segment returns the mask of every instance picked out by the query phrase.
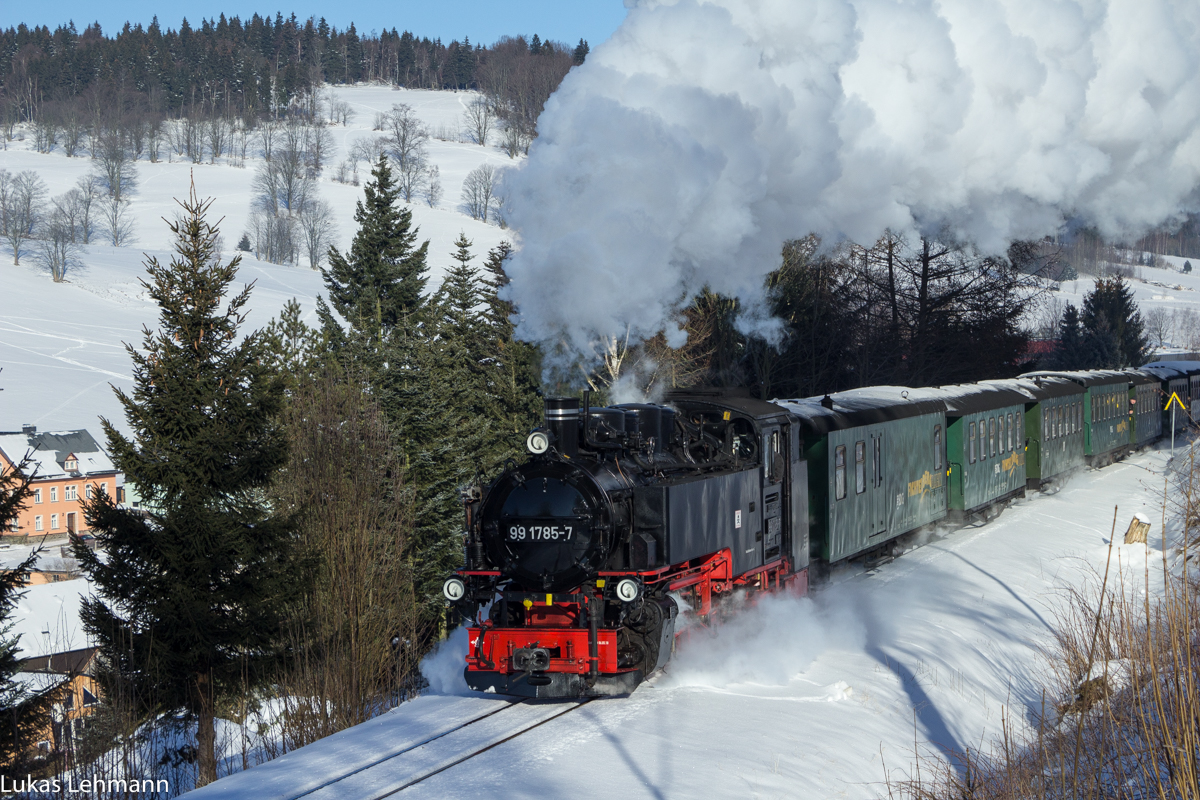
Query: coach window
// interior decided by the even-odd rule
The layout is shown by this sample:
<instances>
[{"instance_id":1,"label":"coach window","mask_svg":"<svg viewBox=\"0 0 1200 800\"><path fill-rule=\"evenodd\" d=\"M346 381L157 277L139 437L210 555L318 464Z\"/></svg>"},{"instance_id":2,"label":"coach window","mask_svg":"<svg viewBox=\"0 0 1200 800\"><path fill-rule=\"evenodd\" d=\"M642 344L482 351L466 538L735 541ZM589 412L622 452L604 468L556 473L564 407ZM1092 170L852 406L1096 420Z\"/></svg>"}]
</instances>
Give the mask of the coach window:
<instances>
[{"instance_id":1,"label":"coach window","mask_svg":"<svg viewBox=\"0 0 1200 800\"><path fill-rule=\"evenodd\" d=\"M988 450L989 456L994 458L996 455L996 422L994 416L988 420Z\"/></svg>"},{"instance_id":2,"label":"coach window","mask_svg":"<svg viewBox=\"0 0 1200 800\"><path fill-rule=\"evenodd\" d=\"M856 488L856 494L860 494L866 491L865 458L865 441L858 441L855 445L855 466Z\"/></svg>"},{"instance_id":3,"label":"coach window","mask_svg":"<svg viewBox=\"0 0 1200 800\"><path fill-rule=\"evenodd\" d=\"M940 472L943 468L942 455L943 450L942 445L942 425L936 425L934 431L935 465L935 469Z\"/></svg>"},{"instance_id":4,"label":"coach window","mask_svg":"<svg viewBox=\"0 0 1200 800\"><path fill-rule=\"evenodd\" d=\"M874 483L876 487L882 486L883 480L882 447L882 434L873 438Z\"/></svg>"},{"instance_id":5,"label":"coach window","mask_svg":"<svg viewBox=\"0 0 1200 800\"><path fill-rule=\"evenodd\" d=\"M844 498L846 494L846 449L844 445L835 448L835 499L839 500Z\"/></svg>"},{"instance_id":6,"label":"coach window","mask_svg":"<svg viewBox=\"0 0 1200 800\"><path fill-rule=\"evenodd\" d=\"M968 438L969 446L969 463L976 463L976 423L970 423L969 426Z\"/></svg>"},{"instance_id":7,"label":"coach window","mask_svg":"<svg viewBox=\"0 0 1200 800\"><path fill-rule=\"evenodd\" d=\"M1011 452L1014 450L1014 435L1013 424L1014 426L1013 414L1009 413L1007 416L1007 441L1008 451Z\"/></svg>"}]
</instances>

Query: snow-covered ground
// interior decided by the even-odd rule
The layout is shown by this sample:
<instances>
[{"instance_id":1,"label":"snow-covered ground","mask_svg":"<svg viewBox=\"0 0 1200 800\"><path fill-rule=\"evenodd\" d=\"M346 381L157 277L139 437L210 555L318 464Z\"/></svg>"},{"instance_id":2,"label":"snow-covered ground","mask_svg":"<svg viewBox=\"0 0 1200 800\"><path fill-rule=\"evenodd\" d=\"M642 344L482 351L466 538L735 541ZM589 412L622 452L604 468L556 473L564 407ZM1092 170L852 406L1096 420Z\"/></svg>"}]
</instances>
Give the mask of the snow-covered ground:
<instances>
[{"instance_id":1,"label":"snow-covered ground","mask_svg":"<svg viewBox=\"0 0 1200 800\"><path fill-rule=\"evenodd\" d=\"M259 158L249 158L244 169L219 159L217 165L138 161L138 183L130 209L136 225L136 241L129 247L86 246L81 266L69 272L66 283L57 284L28 257L15 267L5 246L0 251L0 430L14 430L26 422L44 429L87 428L100 439L96 417L102 415L124 427L124 420L109 385L129 388L130 364L123 342L140 345L142 325L154 325L158 311L139 286L145 255L170 259L171 235L163 218L173 219L179 211L174 199L186 197L192 176L200 197L213 197L212 219L225 218L221 226L228 257L244 230L251 205L251 185ZM371 129L375 114L401 102L412 106L431 131L461 132L463 111L475 94L394 89L380 86L357 86L335 90L336 97L350 104L356 113L347 126L330 127L336 151L319 181L319 195L333 207L338 227L337 245L344 250L355 232L353 213L363 189L329 179L356 139L383 135ZM458 234L464 231L479 259L512 233L471 218L460 209L462 182L470 171L487 160L499 167L515 163L496 147L430 138L428 145L430 162L438 166L445 194L436 209L421 201L410 205L421 240L429 239L430 292L438 286ZM317 295L323 291L319 274L305 267L272 265L244 254L240 279L256 281L248 325L265 325L290 297L297 297L311 321ZM31 136L0 151L0 168L12 173L33 169L46 183L51 197L64 193L94 168L89 157L67 158L60 148L46 155L33 151ZM369 166L360 164L359 180L369 180Z\"/></svg>"},{"instance_id":2,"label":"snow-covered ground","mask_svg":"<svg viewBox=\"0 0 1200 800\"><path fill-rule=\"evenodd\" d=\"M1027 723L1041 712L1048 649L1066 588L1079 586L1103 572L1116 507L1117 544L1112 549L1113 565L1136 583L1146 562L1162 559L1161 496L1167 453L1161 450L1138 455L1103 470L1084 472L1057 494L1032 495L989 524L947 533L870 574L841 573L808 600L770 598L737 616L713 638L691 639L665 673L627 698L596 700L406 789L401 796L440 798L547 798L583 793L611 797L871 798L886 794L885 777L904 777L916 748L974 748L999 734L1002 719ZM194 793L199 798L291 798L503 706L496 696L463 696L460 637L432 668L436 690L381 717ZM313 797L374 797L475 743L488 743L503 719L524 725L539 711L502 712L452 735L415 749L344 782L315 791ZM1154 520L1149 545L1120 545L1121 535L1136 511Z\"/></svg>"}]
</instances>

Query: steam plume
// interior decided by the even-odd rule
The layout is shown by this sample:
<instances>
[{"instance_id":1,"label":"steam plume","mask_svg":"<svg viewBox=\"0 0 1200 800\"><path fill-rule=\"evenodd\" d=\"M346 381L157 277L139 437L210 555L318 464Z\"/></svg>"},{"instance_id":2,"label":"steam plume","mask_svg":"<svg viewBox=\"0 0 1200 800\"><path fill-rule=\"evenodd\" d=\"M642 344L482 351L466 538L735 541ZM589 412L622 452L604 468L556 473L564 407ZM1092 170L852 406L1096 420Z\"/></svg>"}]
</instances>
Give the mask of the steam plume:
<instances>
[{"instance_id":1,"label":"steam plume","mask_svg":"<svg viewBox=\"0 0 1200 800\"><path fill-rule=\"evenodd\" d=\"M522 244L511 265L512 295L522 311L521 334L530 339L563 341L585 353L598 336L651 334L665 327L678 342L671 311L702 286L749 300L759 297L763 276L777 265L782 240L815 232L828 241L872 242L883 230L928 231L944 226L988 252L1002 252L1010 240L1050 235L1074 217L1113 237L1134 235L1195 207L1200 173L1200 3L1185 0L626 0L631 9L622 27L566 78L539 120L539 135L524 166L506 177L506 213Z\"/></svg>"}]
</instances>

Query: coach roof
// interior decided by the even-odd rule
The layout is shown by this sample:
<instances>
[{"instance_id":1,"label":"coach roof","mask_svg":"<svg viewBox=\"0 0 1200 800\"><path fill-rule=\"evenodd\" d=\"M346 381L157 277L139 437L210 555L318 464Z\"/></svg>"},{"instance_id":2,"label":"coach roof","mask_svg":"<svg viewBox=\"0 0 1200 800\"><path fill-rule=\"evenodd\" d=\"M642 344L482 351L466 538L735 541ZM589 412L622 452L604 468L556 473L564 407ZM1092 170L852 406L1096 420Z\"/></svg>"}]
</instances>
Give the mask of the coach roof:
<instances>
[{"instance_id":1,"label":"coach roof","mask_svg":"<svg viewBox=\"0 0 1200 800\"><path fill-rule=\"evenodd\" d=\"M820 397L786 400L782 399L773 401L801 419L803 427L812 434L823 436L831 431L857 427L924 415L945 413L946 407L944 401L929 390L903 387L884 386L850 390Z\"/></svg>"}]
</instances>

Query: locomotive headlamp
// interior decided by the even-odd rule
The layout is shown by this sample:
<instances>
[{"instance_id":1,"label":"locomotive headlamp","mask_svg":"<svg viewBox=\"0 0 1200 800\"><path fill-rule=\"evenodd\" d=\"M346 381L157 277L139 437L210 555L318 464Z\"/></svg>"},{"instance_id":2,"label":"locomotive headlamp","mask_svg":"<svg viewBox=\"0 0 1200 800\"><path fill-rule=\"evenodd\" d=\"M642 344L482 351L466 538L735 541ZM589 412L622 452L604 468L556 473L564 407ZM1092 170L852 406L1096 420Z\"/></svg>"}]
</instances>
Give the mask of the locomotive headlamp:
<instances>
[{"instance_id":1,"label":"locomotive headlamp","mask_svg":"<svg viewBox=\"0 0 1200 800\"><path fill-rule=\"evenodd\" d=\"M548 450L550 442L548 434L544 431L536 430L528 436L526 444L528 451L534 455L539 455L544 453Z\"/></svg>"},{"instance_id":2,"label":"locomotive headlamp","mask_svg":"<svg viewBox=\"0 0 1200 800\"><path fill-rule=\"evenodd\" d=\"M637 582L631 579L623 579L616 585L616 594L619 599L624 602L631 602L637 599L642 589Z\"/></svg>"},{"instance_id":3,"label":"locomotive headlamp","mask_svg":"<svg viewBox=\"0 0 1200 800\"><path fill-rule=\"evenodd\" d=\"M464 582L455 576L447 579L443 586L443 593L446 599L452 602L456 602L464 597L466 593L466 587Z\"/></svg>"}]
</instances>

